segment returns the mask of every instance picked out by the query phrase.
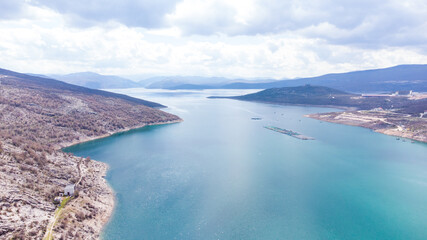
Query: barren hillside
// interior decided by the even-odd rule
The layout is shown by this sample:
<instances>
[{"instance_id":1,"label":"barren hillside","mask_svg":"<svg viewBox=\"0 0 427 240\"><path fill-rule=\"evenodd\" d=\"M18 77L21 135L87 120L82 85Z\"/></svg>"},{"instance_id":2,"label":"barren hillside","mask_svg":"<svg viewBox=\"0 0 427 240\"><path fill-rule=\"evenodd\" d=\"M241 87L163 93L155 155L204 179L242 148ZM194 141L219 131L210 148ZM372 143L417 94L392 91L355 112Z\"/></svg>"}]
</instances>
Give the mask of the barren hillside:
<instances>
[{"instance_id":1,"label":"barren hillside","mask_svg":"<svg viewBox=\"0 0 427 240\"><path fill-rule=\"evenodd\" d=\"M147 106L162 106L158 104L122 95L79 87L53 80L29 76L1 69L0 77L0 239L41 239L56 207L51 200L62 191L66 184L75 183L79 177L78 164L82 159L62 152L60 148L75 143L150 124L157 124L180 121L179 117ZM67 205L67 210L54 229L54 238L92 239L98 237L103 223L111 213L113 204L113 195L102 176L106 173L107 165L91 160L84 160L80 166L83 178L79 186L79 196Z\"/></svg>"}]
</instances>

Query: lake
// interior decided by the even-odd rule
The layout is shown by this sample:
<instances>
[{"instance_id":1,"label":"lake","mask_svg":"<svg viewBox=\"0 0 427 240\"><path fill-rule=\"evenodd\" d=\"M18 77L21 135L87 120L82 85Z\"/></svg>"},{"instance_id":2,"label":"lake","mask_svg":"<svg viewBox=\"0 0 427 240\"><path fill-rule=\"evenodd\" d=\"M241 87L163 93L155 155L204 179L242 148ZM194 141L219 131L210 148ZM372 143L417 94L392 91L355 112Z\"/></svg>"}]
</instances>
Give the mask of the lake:
<instances>
[{"instance_id":1,"label":"lake","mask_svg":"<svg viewBox=\"0 0 427 240\"><path fill-rule=\"evenodd\" d=\"M167 125L150 126L102 139L73 146L65 150L75 154L108 163L110 167L107 179L117 195L116 209L103 234L103 239L388 239L427 239L427 144L406 142L362 128L323 122L303 117L304 114L337 111L329 108L293 106L283 106L224 99L206 99L211 95L239 95L253 90L160 91L141 89L122 89L113 91L158 102L169 107L165 110L181 117L185 122ZM273 126L289 129L314 138L316 140L302 140L263 128ZM251 120L255 116L262 120Z\"/></svg>"}]
</instances>

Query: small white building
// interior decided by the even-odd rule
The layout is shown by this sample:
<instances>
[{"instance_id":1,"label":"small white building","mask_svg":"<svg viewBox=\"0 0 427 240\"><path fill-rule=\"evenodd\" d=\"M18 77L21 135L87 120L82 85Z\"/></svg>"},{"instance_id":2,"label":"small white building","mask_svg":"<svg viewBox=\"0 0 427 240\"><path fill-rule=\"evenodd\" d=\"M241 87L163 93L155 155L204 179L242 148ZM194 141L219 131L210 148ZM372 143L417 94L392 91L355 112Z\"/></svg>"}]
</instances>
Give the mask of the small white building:
<instances>
[{"instance_id":1,"label":"small white building","mask_svg":"<svg viewBox=\"0 0 427 240\"><path fill-rule=\"evenodd\" d=\"M73 196L74 194L75 189L75 185L73 184L69 184L71 185L67 185L64 190L64 196Z\"/></svg>"},{"instance_id":2,"label":"small white building","mask_svg":"<svg viewBox=\"0 0 427 240\"><path fill-rule=\"evenodd\" d=\"M62 197L60 196L58 196L54 198L54 203L59 203L57 204L61 203L62 199Z\"/></svg>"}]
</instances>

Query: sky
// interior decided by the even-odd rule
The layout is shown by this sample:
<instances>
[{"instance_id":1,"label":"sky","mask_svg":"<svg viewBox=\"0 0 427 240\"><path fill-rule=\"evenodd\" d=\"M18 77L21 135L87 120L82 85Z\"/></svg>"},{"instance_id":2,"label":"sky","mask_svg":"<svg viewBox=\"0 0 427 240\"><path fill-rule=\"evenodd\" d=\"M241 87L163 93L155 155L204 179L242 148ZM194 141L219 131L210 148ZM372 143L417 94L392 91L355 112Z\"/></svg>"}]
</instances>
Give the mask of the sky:
<instances>
[{"instance_id":1,"label":"sky","mask_svg":"<svg viewBox=\"0 0 427 240\"><path fill-rule=\"evenodd\" d=\"M152 76L177 75L184 76L212 76L234 78L268 78L281 79L322 75L327 73L389 67L401 64L427 64L427 1L421 0L209 0L0 0L0 67L25 73L56 74L90 71L105 74L142 78Z\"/></svg>"}]
</instances>

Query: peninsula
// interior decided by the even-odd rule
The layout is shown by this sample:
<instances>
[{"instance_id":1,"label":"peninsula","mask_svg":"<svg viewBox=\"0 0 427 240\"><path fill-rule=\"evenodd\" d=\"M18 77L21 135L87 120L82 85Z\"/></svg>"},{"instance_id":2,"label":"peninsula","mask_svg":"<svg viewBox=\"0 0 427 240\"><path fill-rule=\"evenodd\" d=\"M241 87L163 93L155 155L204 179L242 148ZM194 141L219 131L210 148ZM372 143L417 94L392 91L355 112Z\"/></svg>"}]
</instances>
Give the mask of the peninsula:
<instances>
[{"instance_id":1,"label":"peninsula","mask_svg":"<svg viewBox=\"0 0 427 240\"><path fill-rule=\"evenodd\" d=\"M408 91L378 94L358 94L350 93L322 86L303 85L305 86L276 88L267 89L256 93L241 96L227 97L209 97L212 98L229 98L239 100L279 104L302 105L320 106L338 108L344 109L344 112L336 112L306 115L309 117L324 121L363 127L369 128L377 132L395 136L407 138L423 142L427 142L427 94Z\"/></svg>"},{"instance_id":2,"label":"peninsula","mask_svg":"<svg viewBox=\"0 0 427 240\"><path fill-rule=\"evenodd\" d=\"M53 216L56 206L53 202L54 198L64 191L65 185L76 184L76 191L72 199L65 206L52 228L49 238L58 239L98 239L103 225L108 221L114 206L114 195L104 178L108 165L87 158L83 159L61 151L61 148L74 144L110 135L119 132L154 124L162 124L182 121L178 117L155 108L164 107L159 104L109 92L85 88L50 79L28 75L0 69L0 239L42 239Z\"/></svg>"}]
</instances>

